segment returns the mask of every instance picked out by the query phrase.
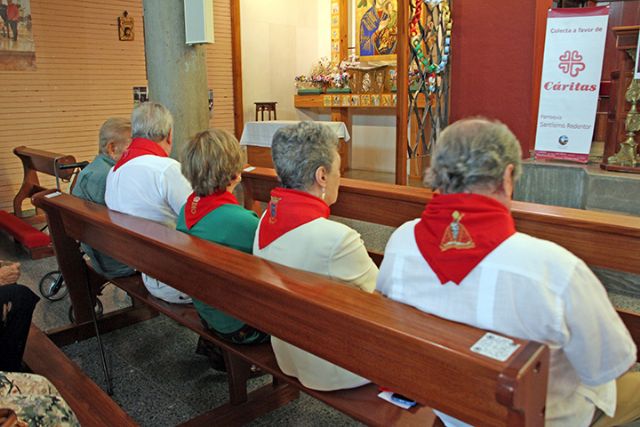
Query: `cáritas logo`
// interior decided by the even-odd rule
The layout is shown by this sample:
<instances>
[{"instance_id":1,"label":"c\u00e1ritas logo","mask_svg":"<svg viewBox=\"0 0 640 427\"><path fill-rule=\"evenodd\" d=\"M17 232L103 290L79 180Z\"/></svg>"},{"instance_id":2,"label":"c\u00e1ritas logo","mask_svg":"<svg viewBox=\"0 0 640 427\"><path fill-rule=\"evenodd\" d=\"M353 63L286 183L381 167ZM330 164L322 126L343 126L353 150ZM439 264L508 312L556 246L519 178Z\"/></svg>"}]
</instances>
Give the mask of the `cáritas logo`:
<instances>
[{"instance_id":1,"label":"c\u00e1ritas logo","mask_svg":"<svg viewBox=\"0 0 640 427\"><path fill-rule=\"evenodd\" d=\"M586 69L586 65L583 61L583 57L579 51L575 50L571 51L567 50L559 57L559 64L558 66L563 73L568 74L572 77L577 77L580 73Z\"/></svg>"}]
</instances>

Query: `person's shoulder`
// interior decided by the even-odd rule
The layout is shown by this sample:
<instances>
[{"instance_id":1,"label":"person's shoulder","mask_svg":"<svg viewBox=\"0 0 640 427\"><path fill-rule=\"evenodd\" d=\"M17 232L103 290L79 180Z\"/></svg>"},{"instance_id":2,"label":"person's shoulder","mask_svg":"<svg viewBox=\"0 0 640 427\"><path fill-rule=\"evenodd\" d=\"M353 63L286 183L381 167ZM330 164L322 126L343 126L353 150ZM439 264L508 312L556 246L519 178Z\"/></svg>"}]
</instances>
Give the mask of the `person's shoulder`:
<instances>
[{"instance_id":1,"label":"person's shoulder","mask_svg":"<svg viewBox=\"0 0 640 427\"><path fill-rule=\"evenodd\" d=\"M118 168L116 172L121 171L123 172L128 171L134 171L144 169L161 173L169 170L176 169L180 172L180 162L170 157L164 157L153 155L144 155L130 160Z\"/></svg>"},{"instance_id":2,"label":"person's shoulder","mask_svg":"<svg viewBox=\"0 0 640 427\"><path fill-rule=\"evenodd\" d=\"M578 262L579 258L571 252L558 244L551 241L534 237L524 233L517 232L509 238L509 250L515 253L525 255L529 258L534 258L540 262L551 263L558 263L562 264L568 261Z\"/></svg>"},{"instance_id":3,"label":"person's shoulder","mask_svg":"<svg viewBox=\"0 0 640 427\"><path fill-rule=\"evenodd\" d=\"M337 221L326 218L319 218L307 224L318 233L326 233L327 237L332 237L339 238L346 235L356 233L354 234L358 234L358 232L352 228L347 225Z\"/></svg>"},{"instance_id":4,"label":"person's shoulder","mask_svg":"<svg viewBox=\"0 0 640 427\"><path fill-rule=\"evenodd\" d=\"M387 250L393 249L395 246L400 245L401 247L405 247L407 239L415 239L414 235L414 231L416 224L420 221L420 217L412 220L405 222L392 233L387 244Z\"/></svg>"}]
</instances>

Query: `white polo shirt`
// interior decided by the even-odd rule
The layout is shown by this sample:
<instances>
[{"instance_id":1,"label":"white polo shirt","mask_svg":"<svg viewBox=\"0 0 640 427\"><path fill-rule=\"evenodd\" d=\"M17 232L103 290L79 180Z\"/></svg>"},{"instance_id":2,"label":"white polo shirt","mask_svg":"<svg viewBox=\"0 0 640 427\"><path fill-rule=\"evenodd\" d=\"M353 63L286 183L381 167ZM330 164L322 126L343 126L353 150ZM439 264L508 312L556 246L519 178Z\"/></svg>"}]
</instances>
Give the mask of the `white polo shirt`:
<instances>
[{"instance_id":1,"label":"white polo shirt","mask_svg":"<svg viewBox=\"0 0 640 427\"><path fill-rule=\"evenodd\" d=\"M279 237L264 248L259 249L259 225L254 242L253 255L290 267L327 276L369 293L374 292L378 269L369 256L359 234L354 230L343 224L324 218L319 218L293 229ZM328 391L358 387L371 381L286 342L272 335L271 342L279 367L287 375L297 377L303 385L314 390Z\"/></svg>"},{"instance_id":2,"label":"white polo shirt","mask_svg":"<svg viewBox=\"0 0 640 427\"><path fill-rule=\"evenodd\" d=\"M179 162L171 158L152 155L144 155L130 160L115 171L111 169L107 176L105 199L106 204L109 209L158 222L175 229L177 217L182 207L192 191L190 184L182 174Z\"/></svg>"},{"instance_id":3,"label":"white polo shirt","mask_svg":"<svg viewBox=\"0 0 640 427\"><path fill-rule=\"evenodd\" d=\"M190 184L182 174L179 162L171 158L152 155L142 155L127 162L115 171L112 167L107 176L105 199L106 204L109 209L158 222L175 229L178 214L192 191ZM156 297L172 303L188 303L192 300L185 294L149 276L143 274L143 280L149 292Z\"/></svg>"},{"instance_id":4,"label":"white polo shirt","mask_svg":"<svg viewBox=\"0 0 640 427\"><path fill-rule=\"evenodd\" d=\"M387 245L376 288L388 297L441 317L499 333L548 344L550 351L550 368L546 412L546 425L560 427L589 426L596 406L611 416L616 408L616 390L615 379L628 370L636 360L636 348L626 328L612 306L602 285L584 262L557 244L520 233L514 234L483 259L464 279L459 286L451 282L442 285L421 254L415 241L414 228L419 219L406 223L393 233ZM466 424L443 414L438 414L448 426L462 426Z\"/></svg>"}]
</instances>

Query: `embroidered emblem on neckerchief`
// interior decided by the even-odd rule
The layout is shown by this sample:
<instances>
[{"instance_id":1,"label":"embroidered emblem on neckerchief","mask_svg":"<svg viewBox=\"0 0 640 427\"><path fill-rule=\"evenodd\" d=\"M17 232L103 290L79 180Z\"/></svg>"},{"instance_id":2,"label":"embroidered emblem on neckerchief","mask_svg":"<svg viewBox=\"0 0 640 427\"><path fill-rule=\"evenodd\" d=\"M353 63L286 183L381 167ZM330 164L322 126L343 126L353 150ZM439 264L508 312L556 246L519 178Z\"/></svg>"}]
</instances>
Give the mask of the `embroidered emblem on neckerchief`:
<instances>
[{"instance_id":1,"label":"embroidered emblem on neckerchief","mask_svg":"<svg viewBox=\"0 0 640 427\"><path fill-rule=\"evenodd\" d=\"M190 209L191 214L196 214L197 212L197 205L200 200L200 198L199 196L195 196L191 204Z\"/></svg>"},{"instance_id":2,"label":"embroidered emblem on neckerchief","mask_svg":"<svg viewBox=\"0 0 640 427\"><path fill-rule=\"evenodd\" d=\"M453 220L445 230L440 245L440 250L443 252L452 249L457 249L461 250L466 249L470 249L475 247L475 243L466 228L461 222L461 221L464 216L465 215L456 210L451 215Z\"/></svg>"},{"instance_id":3,"label":"embroidered emblem on neckerchief","mask_svg":"<svg viewBox=\"0 0 640 427\"><path fill-rule=\"evenodd\" d=\"M277 208L278 203L281 199L281 197L279 197L271 196L269 207L270 212L269 221L270 224L275 224L277 221Z\"/></svg>"}]
</instances>

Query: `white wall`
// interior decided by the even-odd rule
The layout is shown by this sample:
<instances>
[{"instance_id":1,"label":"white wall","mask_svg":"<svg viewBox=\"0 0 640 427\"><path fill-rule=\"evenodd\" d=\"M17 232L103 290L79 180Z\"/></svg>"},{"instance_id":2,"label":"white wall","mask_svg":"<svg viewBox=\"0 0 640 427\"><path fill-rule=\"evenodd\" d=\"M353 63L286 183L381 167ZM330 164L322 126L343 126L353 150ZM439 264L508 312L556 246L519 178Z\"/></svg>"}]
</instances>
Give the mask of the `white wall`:
<instances>
[{"instance_id":1,"label":"white wall","mask_svg":"<svg viewBox=\"0 0 640 427\"><path fill-rule=\"evenodd\" d=\"M330 0L241 0L241 26L244 120L249 121L255 119L255 101L277 101L278 118L293 120L300 118L293 105L293 96L295 91L294 76L301 74L307 74L310 68L320 57L330 57Z\"/></svg>"},{"instance_id":2,"label":"white wall","mask_svg":"<svg viewBox=\"0 0 640 427\"><path fill-rule=\"evenodd\" d=\"M294 76L302 74L307 74L314 63L322 57L330 57L330 0L240 0L244 121L252 121L256 118L254 102L277 101L278 120L330 120L327 111L314 111L307 109L294 109L293 98L295 93ZM395 165L395 111L387 110L384 114L372 112L353 116L352 131L352 168L357 169L393 172Z\"/></svg>"}]
</instances>

